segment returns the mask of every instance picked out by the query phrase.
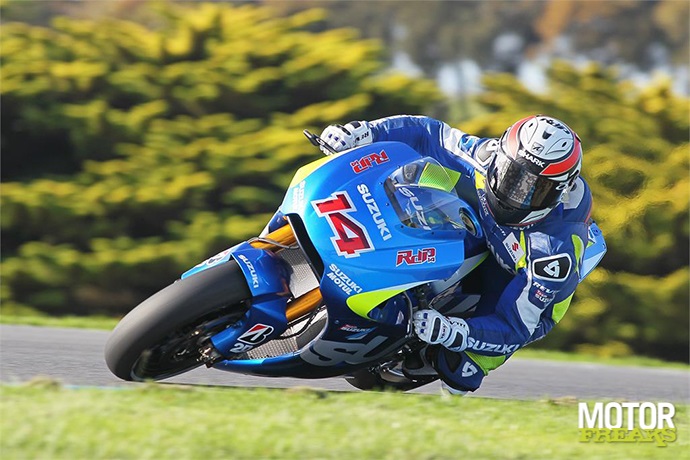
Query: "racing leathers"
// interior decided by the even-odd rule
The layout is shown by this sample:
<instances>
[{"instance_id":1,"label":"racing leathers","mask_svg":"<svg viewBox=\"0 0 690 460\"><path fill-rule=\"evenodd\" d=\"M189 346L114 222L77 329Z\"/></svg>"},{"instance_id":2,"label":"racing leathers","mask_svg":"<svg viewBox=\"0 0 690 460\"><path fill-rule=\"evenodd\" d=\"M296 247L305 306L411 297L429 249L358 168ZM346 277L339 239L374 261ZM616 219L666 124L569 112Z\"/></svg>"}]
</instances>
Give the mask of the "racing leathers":
<instances>
[{"instance_id":1,"label":"racing leathers","mask_svg":"<svg viewBox=\"0 0 690 460\"><path fill-rule=\"evenodd\" d=\"M519 348L546 335L565 314L578 284L588 237L592 199L590 189L583 178L577 178L566 199L540 220L528 226L516 227L497 224L488 206L485 185L486 169L497 146L497 139L475 137L431 117L400 115L362 123L370 128L372 141L398 141L409 145L423 155L432 157L446 167L462 173L458 186L470 191L472 204L477 209L488 247L493 255L478 267L475 285L482 297L470 317L464 320L461 340L455 340L457 346L433 345L432 364L446 385L460 392L477 390L486 374L501 365Z\"/></svg>"}]
</instances>

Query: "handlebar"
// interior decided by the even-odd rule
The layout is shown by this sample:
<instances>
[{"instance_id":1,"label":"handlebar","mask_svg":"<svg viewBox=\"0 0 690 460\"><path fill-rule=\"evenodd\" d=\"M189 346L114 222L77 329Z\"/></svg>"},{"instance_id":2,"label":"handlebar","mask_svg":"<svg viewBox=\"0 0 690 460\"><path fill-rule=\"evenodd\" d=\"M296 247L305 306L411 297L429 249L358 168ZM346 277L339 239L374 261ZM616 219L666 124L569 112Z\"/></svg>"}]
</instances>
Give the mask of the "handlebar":
<instances>
[{"instance_id":1,"label":"handlebar","mask_svg":"<svg viewBox=\"0 0 690 460\"><path fill-rule=\"evenodd\" d=\"M318 136L310 132L310 131L306 129L302 131L304 135L305 135L312 145L319 147L323 147L331 153L329 154L334 154L339 153L329 145L322 139Z\"/></svg>"}]
</instances>

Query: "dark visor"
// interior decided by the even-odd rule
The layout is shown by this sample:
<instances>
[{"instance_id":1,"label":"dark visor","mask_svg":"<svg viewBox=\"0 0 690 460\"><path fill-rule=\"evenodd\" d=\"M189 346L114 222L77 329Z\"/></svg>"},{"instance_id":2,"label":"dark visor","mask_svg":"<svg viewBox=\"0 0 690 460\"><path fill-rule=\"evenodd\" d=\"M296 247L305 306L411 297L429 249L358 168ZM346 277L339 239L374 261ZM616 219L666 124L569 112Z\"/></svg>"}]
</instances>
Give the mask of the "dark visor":
<instances>
[{"instance_id":1,"label":"dark visor","mask_svg":"<svg viewBox=\"0 0 690 460\"><path fill-rule=\"evenodd\" d=\"M525 210L539 210L553 206L558 203L562 190L557 189L559 183L536 175L503 153L498 152L494 160L494 165L489 171L489 183L492 190L499 199L512 207Z\"/></svg>"}]
</instances>

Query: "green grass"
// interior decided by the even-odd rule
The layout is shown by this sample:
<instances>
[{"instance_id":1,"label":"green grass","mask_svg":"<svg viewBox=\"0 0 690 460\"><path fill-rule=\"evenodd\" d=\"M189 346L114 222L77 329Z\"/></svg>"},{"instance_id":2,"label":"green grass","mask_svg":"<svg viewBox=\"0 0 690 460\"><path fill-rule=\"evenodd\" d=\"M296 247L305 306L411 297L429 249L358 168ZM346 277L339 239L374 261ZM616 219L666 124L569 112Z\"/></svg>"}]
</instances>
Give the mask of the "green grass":
<instances>
[{"instance_id":1,"label":"green grass","mask_svg":"<svg viewBox=\"0 0 690 460\"><path fill-rule=\"evenodd\" d=\"M104 316L65 316L61 317L37 315L12 315L2 314L0 317L0 323L4 324L27 325L36 326L78 328L95 329L112 330L119 321L119 318L108 317Z\"/></svg>"},{"instance_id":2,"label":"green grass","mask_svg":"<svg viewBox=\"0 0 690 460\"><path fill-rule=\"evenodd\" d=\"M304 389L291 390L196 388L149 385L124 389L67 389L44 384L31 386L1 388L0 456L4 459L246 459L521 459L586 459L683 458L690 449L690 427L688 423L688 407L676 405L677 441L661 448L651 444L596 444L579 442L576 401L513 401L412 394L373 393L341 393Z\"/></svg>"},{"instance_id":3,"label":"green grass","mask_svg":"<svg viewBox=\"0 0 690 460\"><path fill-rule=\"evenodd\" d=\"M602 357L593 355L527 348L518 352L513 359L537 359L576 362L585 362L611 365L657 367L675 368L688 370L690 365L682 363L665 361L653 358L633 356L627 357ZM0 323L52 327L62 327L112 330L120 319L100 316L73 316L61 317L21 314L13 315L2 314L0 318Z\"/></svg>"},{"instance_id":4,"label":"green grass","mask_svg":"<svg viewBox=\"0 0 690 460\"><path fill-rule=\"evenodd\" d=\"M641 356L613 357L591 355L591 354L565 352L530 348L526 348L518 351L512 359L540 359L556 361L581 362L621 366L663 367L668 368L690 370L690 365L686 363L665 361L653 358Z\"/></svg>"}]
</instances>

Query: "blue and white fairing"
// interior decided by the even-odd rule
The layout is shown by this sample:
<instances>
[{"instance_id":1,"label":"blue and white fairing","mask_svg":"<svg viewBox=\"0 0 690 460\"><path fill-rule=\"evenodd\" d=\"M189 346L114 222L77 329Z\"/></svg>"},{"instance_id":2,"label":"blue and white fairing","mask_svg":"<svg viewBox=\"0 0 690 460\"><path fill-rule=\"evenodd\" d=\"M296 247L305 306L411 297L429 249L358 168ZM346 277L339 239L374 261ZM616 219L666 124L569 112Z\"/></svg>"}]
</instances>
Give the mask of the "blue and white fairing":
<instances>
[{"instance_id":1,"label":"blue and white fairing","mask_svg":"<svg viewBox=\"0 0 690 460\"><path fill-rule=\"evenodd\" d=\"M328 315L328 325L315 340L297 352L271 358L247 360L228 360L217 363L215 367L232 371L262 375L318 378L342 374L377 362L399 348L410 335L411 300L405 291L432 281L458 279L478 265L486 255L484 240L475 212L454 190L460 174L443 167L430 157L423 158L407 145L395 142L385 142L365 146L321 159L298 170L279 210L293 223L302 225L320 260L315 265ZM241 267L253 266L255 277L261 280L275 275L264 273L262 267L270 267L266 260L255 263L251 253L245 252ZM279 322L264 314L263 320L277 330L281 328ZM236 339L226 334L226 341Z\"/></svg>"}]
</instances>

